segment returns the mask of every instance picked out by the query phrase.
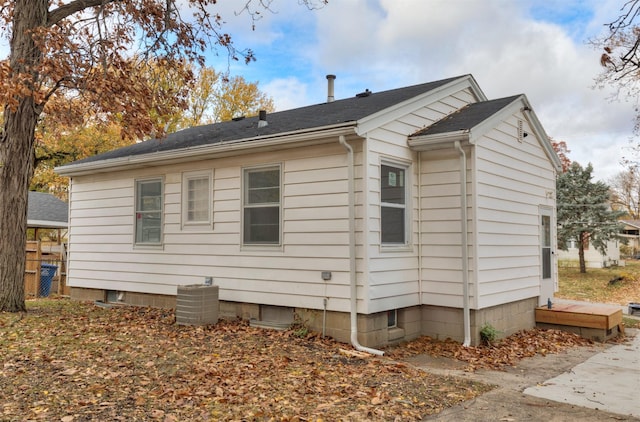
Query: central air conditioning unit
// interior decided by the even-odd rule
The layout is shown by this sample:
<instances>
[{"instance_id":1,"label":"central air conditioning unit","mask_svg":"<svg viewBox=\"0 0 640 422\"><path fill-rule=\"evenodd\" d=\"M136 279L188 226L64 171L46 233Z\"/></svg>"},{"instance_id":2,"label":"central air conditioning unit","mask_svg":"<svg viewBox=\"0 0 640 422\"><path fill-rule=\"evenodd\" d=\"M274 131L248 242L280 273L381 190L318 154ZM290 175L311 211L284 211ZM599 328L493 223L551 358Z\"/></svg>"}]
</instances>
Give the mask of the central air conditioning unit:
<instances>
[{"instance_id":1,"label":"central air conditioning unit","mask_svg":"<svg viewBox=\"0 0 640 422\"><path fill-rule=\"evenodd\" d=\"M217 324L219 317L219 286L215 285L190 285L178 286L176 302L176 323L180 325L202 325Z\"/></svg>"}]
</instances>

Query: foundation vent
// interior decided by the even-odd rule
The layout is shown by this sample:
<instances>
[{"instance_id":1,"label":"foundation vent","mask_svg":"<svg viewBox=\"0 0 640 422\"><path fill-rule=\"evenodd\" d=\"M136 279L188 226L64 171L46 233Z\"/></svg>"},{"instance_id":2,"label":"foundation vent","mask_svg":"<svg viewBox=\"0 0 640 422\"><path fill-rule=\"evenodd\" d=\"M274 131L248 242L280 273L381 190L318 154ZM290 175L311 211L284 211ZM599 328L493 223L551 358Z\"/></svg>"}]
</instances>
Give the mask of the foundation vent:
<instances>
[{"instance_id":1,"label":"foundation vent","mask_svg":"<svg viewBox=\"0 0 640 422\"><path fill-rule=\"evenodd\" d=\"M215 285L187 285L178 287L176 302L176 323L180 325L200 325L217 324L219 316L219 286Z\"/></svg>"}]
</instances>

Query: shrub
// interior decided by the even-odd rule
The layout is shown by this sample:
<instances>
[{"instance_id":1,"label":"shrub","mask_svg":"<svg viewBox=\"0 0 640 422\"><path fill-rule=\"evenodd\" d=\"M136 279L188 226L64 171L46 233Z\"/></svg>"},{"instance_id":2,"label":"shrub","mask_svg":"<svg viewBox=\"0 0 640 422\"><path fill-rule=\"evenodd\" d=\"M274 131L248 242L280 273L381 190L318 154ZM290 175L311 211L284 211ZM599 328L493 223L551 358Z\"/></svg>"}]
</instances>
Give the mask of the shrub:
<instances>
[{"instance_id":1,"label":"shrub","mask_svg":"<svg viewBox=\"0 0 640 422\"><path fill-rule=\"evenodd\" d=\"M481 327L480 334L481 342L488 346L492 346L498 338L500 332L494 327L490 323L486 323Z\"/></svg>"}]
</instances>

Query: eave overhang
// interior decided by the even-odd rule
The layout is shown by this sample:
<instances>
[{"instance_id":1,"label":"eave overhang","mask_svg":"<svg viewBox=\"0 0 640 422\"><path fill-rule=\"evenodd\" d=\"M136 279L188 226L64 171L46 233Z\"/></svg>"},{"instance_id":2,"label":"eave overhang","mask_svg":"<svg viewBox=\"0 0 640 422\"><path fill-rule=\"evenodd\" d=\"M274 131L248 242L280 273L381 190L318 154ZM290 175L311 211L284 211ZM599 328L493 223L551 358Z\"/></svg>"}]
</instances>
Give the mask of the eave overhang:
<instances>
[{"instance_id":1,"label":"eave overhang","mask_svg":"<svg viewBox=\"0 0 640 422\"><path fill-rule=\"evenodd\" d=\"M58 229L68 229L68 222L62 222L43 220L27 220L27 227L32 228L37 228Z\"/></svg>"},{"instance_id":2,"label":"eave overhang","mask_svg":"<svg viewBox=\"0 0 640 422\"><path fill-rule=\"evenodd\" d=\"M468 145L473 143L471 140L471 132L468 130L460 130L458 131L450 132L439 134L417 136L409 138L408 143L411 150L416 151L430 151L447 148L451 148L454 143L458 141L463 145Z\"/></svg>"}]
</instances>

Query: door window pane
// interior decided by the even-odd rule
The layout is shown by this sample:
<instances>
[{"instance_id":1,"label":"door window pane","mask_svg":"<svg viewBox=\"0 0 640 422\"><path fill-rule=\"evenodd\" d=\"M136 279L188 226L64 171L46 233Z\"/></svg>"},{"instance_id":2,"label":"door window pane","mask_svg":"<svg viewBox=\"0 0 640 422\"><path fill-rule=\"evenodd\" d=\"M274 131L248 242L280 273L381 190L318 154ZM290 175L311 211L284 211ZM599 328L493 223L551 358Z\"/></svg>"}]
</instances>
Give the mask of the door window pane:
<instances>
[{"instance_id":1,"label":"door window pane","mask_svg":"<svg viewBox=\"0 0 640 422\"><path fill-rule=\"evenodd\" d=\"M542 266L542 278L545 279L551 278L551 221L550 216L543 214L541 224L541 244Z\"/></svg>"}]
</instances>

